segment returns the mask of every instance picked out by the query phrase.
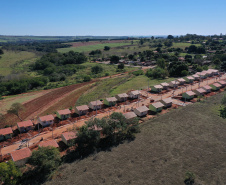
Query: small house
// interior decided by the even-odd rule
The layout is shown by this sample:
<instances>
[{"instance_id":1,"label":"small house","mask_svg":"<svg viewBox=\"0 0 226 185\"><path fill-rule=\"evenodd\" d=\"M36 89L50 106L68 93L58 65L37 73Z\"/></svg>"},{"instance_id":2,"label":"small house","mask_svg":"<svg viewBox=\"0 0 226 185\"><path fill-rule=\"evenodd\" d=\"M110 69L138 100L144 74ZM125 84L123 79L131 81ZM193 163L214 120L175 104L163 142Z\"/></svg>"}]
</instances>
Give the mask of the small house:
<instances>
[{"instance_id":1,"label":"small house","mask_svg":"<svg viewBox=\"0 0 226 185\"><path fill-rule=\"evenodd\" d=\"M32 154L31 150L28 148L22 148L24 149L17 150L10 153L11 156L13 161L14 161L16 166L20 166L19 167L24 165L27 161L28 159Z\"/></svg>"},{"instance_id":2,"label":"small house","mask_svg":"<svg viewBox=\"0 0 226 185\"><path fill-rule=\"evenodd\" d=\"M212 88L212 90L217 91L221 88L221 84L217 83L212 84L210 85Z\"/></svg>"},{"instance_id":3,"label":"small house","mask_svg":"<svg viewBox=\"0 0 226 185\"><path fill-rule=\"evenodd\" d=\"M206 73L207 77L209 77L213 76L212 71L213 70L207 70L202 72Z\"/></svg>"},{"instance_id":4,"label":"small house","mask_svg":"<svg viewBox=\"0 0 226 185\"><path fill-rule=\"evenodd\" d=\"M86 105L83 105L75 107L75 113L81 116L82 115L84 115L88 113L89 109L90 108Z\"/></svg>"},{"instance_id":5,"label":"small house","mask_svg":"<svg viewBox=\"0 0 226 185\"><path fill-rule=\"evenodd\" d=\"M63 109L65 110L60 110L56 112L56 114L59 119L64 120L70 118L71 112L69 109Z\"/></svg>"},{"instance_id":6,"label":"small house","mask_svg":"<svg viewBox=\"0 0 226 185\"><path fill-rule=\"evenodd\" d=\"M6 140L12 138L13 132L11 127L7 127L7 128L0 129L0 141Z\"/></svg>"},{"instance_id":7,"label":"small house","mask_svg":"<svg viewBox=\"0 0 226 185\"><path fill-rule=\"evenodd\" d=\"M156 86L151 86L151 91L153 92L157 92L158 93L162 91L163 87L160 85L154 85Z\"/></svg>"},{"instance_id":8,"label":"small house","mask_svg":"<svg viewBox=\"0 0 226 185\"><path fill-rule=\"evenodd\" d=\"M189 100L193 99L195 95L196 94L192 91L189 91L184 93L183 92L182 96L184 99Z\"/></svg>"},{"instance_id":9,"label":"small house","mask_svg":"<svg viewBox=\"0 0 226 185\"><path fill-rule=\"evenodd\" d=\"M202 88L199 88L195 90L194 91L197 96L203 96L206 92L206 90Z\"/></svg>"},{"instance_id":10,"label":"small house","mask_svg":"<svg viewBox=\"0 0 226 185\"><path fill-rule=\"evenodd\" d=\"M169 86L169 84L165 82L164 82L160 84L163 88L163 90L167 90Z\"/></svg>"},{"instance_id":11,"label":"small house","mask_svg":"<svg viewBox=\"0 0 226 185\"><path fill-rule=\"evenodd\" d=\"M49 126L54 123L54 119L53 115L45 115L47 116L38 117L38 123L39 123L44 127Z\"/></svg>"},{"instance_id":12,"label":"small house","mask_svg":"<svg viewBox=\"0 0 226 185\"><path fill-rule=\"evenodd\" d=\"M195 79L194 80L198 81L200 78L200 76L196 74L195 74L191 76Z\"/></svg>"},{"instance_id":13,"label":"small house","mask_svg":"<svg viewBox=\"0 0 226 185\"><path fill-rule=\"evenodd\" d=\"M74 141L77 137L76 132L71 132L73 131L69 132L66 132L62 133L61 138L62 136L62 141L67 145L69 146L73 144Z\"/></svg>"},{"instance_id":14,"label":"small house","mask_svg":"<svg viewBox=\"0 0 226 185\"><path fill-rule=\"evenodd\" d=\"M121 93L123 94L119 94L114 97L116 97L118 101L122 102L127 100L128 96L126 93Z\"/></svg>"},{"instance_id":15,"label":"small house","mask_svg":"<svg viewBox=\"0 0 226 185\"><path fill-rule=\"evenodd\" d=\"M184 78L186 81L186 83L193 83L194 79L192 76L189 76Z\"/></svg>"},{"instance_id":16,"label":"small house","mask_svg":"<svg viewBox=\"0 0 226 185\"><path fill-rule=\"evenodd\" d=\"M104 104L108 106L114 106L116 104L117 100L115 97L109 97L111 98L107 98L104 100Z\"/></svg>"},{"instance_id":17,"label":"small house","mask_svg":"<svg viewBox=\"0 0 226 185\"><path fill-rule=\"evenodd\" d=\"M58 148L59 146L56 141L57 140L52 139L50 140L40 142L39 147L54 147Z\"/></svg>"},{"instance_id":18,"label":"small house","mask_svg":"<svg viewBox=\"0 0 226 185\"><path fill-rule=\"evenodd\" d=\"M148 113L149 109L145 106L140 106L142 107L135 108L134 111L135 114L141 117L144 116L146 116Z\"/></svg>"},{"instance_id":19,"label":"small house","mask_svg":"<svg viewBox=\"0 0 226 185\"><path fill-rule=\"evenodd\" d=\"M200 78L204 79L208 77L208 74L205 72L201 72L197 74L201 77Z\"/></svg>"},{"instance_id":20,"label":"small house","mask_svg":"<svg viewBox=\"0 0 226 185\"><path fill-rule=\"evenodd\" d=\"M154 103L149 105L149 109L154 112L157 113L157 112L161 112L164 106L161 102L156 102Z\"/></svg>"},{"instance_id":21,"label":"small house","mask_svg":"<svg viewBox=\"0 0 226 185\"><path fill-rule=\"evenodd\" d=\"M130 91L128 94L129 98L133 99L137 99L138 98L140 93L138 92L140 91L136 90L134 91Z\"/></svg>"},{"instance_id":22,"label":"small house","mask_svg":"<svg viewBox=\"0 0 226 185\"><path fill-rule=\"evenodd\" d=\"M137 115L133 112L126 112L128 113L124 113L124 115L127 120L132 119L137 117Z\"/></svg>"},{"instance_id":23,"label":"small house","mask_svg":"<svg viewBox=\"0 0 226 185\"><path fill-rule=\"evenodd\" d=\"M33 129L33 124L31 120L27 120L27 121L18 122L17 124L18 130L21 132L19 133L23 133L28 132L28 131Z\"/></svg>"},{"instance_id":24,"label":"small house","mask_svg":"<svg viewBox=\"0 0 226 185\"><path fill-rule=\"evenodd\" d=\"M159 101L165 106L163 107L167 108L172 106L172 98L168 97L170 98L166 98Z\"/></svg>"},{"instance_id":25,"label":"small house","mask_svg":"<svg viewBox=\"0 0 226 185\"><path fill-rule=\"evenodd\" d=\"M94 110L98 110L102 108L103 104L100 100L95 100L97 101L93 101L88 104L89 108L93 109Z\"/></svg>"},{"instance_id":26,"label":"small house","mask_svg":"<svg viewBox=\"0 0 226 185\"><path fill-rule=\"evenodd\" d=\"M177 79L177 80L179 83L179 85L184 85L186 81L185 79L181 78Z\"/></svg>"},{"instance_id":27,"label":"small house","mask_svg":"<svg viewBox=\"0 0 226 185\"><path fill-rule=\"evenodd\" d=\"M217 82L218 83L223 87L225 87L226 86L226 82L222 80Z\"/></svg>"},{"instance_id":28,"label":"small house","mask_svg":"<svg viewBox=\"0 0 226 185\"><path fill-rule=\"evenodd\" d=\"M210 93L212 89L213 88L208 85L201 87L207 92L205 93Z\"/></svg>"},{"instance_id":29,"label":"small house","mask_svg":"<svg viewBox=\"0 0 226 185\"><path fill-rule=\"evenodd\" d=\"M169 81L169 86L173 88L174 88L178 87L179 83L178 81L171 81L170 83Z\"/></svg>"}]
</instances>

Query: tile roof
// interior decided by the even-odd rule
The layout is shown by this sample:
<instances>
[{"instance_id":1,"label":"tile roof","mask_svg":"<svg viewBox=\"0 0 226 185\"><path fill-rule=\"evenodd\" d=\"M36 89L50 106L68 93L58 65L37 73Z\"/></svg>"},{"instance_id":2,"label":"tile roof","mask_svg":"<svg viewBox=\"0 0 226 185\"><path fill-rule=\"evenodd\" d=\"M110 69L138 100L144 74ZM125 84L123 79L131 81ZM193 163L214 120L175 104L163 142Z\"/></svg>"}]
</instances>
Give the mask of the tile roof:
<instances>
[{"instance_id":1,"label":"tile roof","mask_svg":"<svg viewBox=\"0 0 226 185\"><path fill-rule=\"evenodd\" d=\"M111 98L107 98L105 99L109 102L116 102L118 100L114 97L109 97Z\"/></svg>"},{"instance_id":2,"label":"tile roof","mask_svg":"<svg viewBox=\"0 0 226 185\"><path fill-rule=\"evenodd\" d=\"M201 87L207 90L211 90L212 88L208 85Z\"/></svg>"},{"instance_id":3,"label":"tile roof","mask_svg":"<svg viewBox=\"0 0 226 185\"><path fill-rule=\"evenodd\" d=\"M164 87L165 86L169 86L169 84L165 82L161 83L160 85Z\"/></svg>"},{"instance_id":4,"label":"tile roof","mask_svg":"<svg viewBox=\"0 0 226 185\"><path fill-rule=\"evenodd\" d=\"M120 94L116 95L121 98L127 98L129 96L125 93Z\"/></svg>"},{"instance_id":5,"label":"tile roof","mask_svg":"<svg viewBox=\"0 0 226 185\"><path fill-rule=\"evenodd\" d=\"M80 105L82 106L77 106L76 109L80 111L88 110L90 108L86 105Z\"/></svg>"},{"instance_id":6,"label":"tile roof","mask_svg":"<svg viewBox=\"0 0 226 185\"><path fill-rule=\"evenodd\" d=\"M216 83L220 83L222 85L226 85L226 82L222 80L223 81L219 81Z\"/></svg>"},{"instance_id":7,"label":"tile roof","mask_svg":"<svg viewBox=\"0 0 226 185\"><path fill-rule=\"evenodd\" d=\"M15 161L13 162L17 161L30 157L32 154L31 150L28 148L22 148L24 149L17 150L10 153L13 161Z\"/></svg>"},{"instance_id":8,"label":"tile roof","mask_svg":"<svg viewBox=\"0 0 226 185\"><path fill-rule=\"evenodd\" d=\"M66 132L62 133L62 135L67 141L70 140L77 138L76 132L71 132L73 131L69 132Z\"/></svg>"},{"instance_id":9,"label":"tile roof","mask_svg":"<svg viewBox=\"0 0 226 185\"><path fill-rule=\"evenodd\" d=\"M139 95L140 94L138 90L133 91L129 92L133 95Z\"/></svg>"},{"instance_id":10,"label":"tile roof","mask_svg":"<svg viewBox=\"0 0 226 185\"><path fill-rule=\"evenodd\" d=\"M202 88L199 88L195 90L200 93L205 93L206 91L206 90Z\"/></svg>"},{"instance_id":11,"label":"tile roof","mask_svg":"<svg viewBox=\"0 0 226 185\"><path fill-rule=\"evenodd\" d=\"M196 75L192 75L192 77L197 78L199 78L199 75L195 74Z\"/></svg>"},{"instance_id":12,"label":"tile roof","mask_svg":"<svg viewBox=\"0 0 226 185\"><path fill-rule=\"evenodd\" d=\"M187 91L189 92L185 92L186 94L190 96L194 96L196 94L192 91Z\"/></svg>"},{"instance_id":13,"label":"tile roof","mask_svg":"<svg viewBox=\"0 0 226 185\"><path fill-rule=\"evenodd\" d=\"M63 110L56 111L60 114L58 115L64 115L71 114L71 111L69 109L65 109Z\"/></svg>"},{"instance_id":14,"label":"tile roof","mask_svg":"<svg viewBox=\"0 0 226 185\"><path fill-rule=\"evenodd\" d=\"M172 103L172 98L169 97L169 98L162 99L162 101L166 103L166 104L171 103Z\"/></svg>"},{"instance_id":15,"label":"tile roof","mask_svg":"<svg viewBox=\"0 0 226 185\"><path fill-rule=\"evenodd\" d=\"M33 126L33 124L31 120L29 120L20 122L17 123L18 127L28 127Z\"/></svg>"},{"instance_id":16,"label":"tile roof","mask_svg":"<svg viewBox=\"0 0 226 185\"><path fill-rule=\"evenodd\" d=\"M42 121L47 121L54 120L54 119L53 115L45 115L47 116L42 116L38 118Z\"/></svg>"},{"instance_id":17,"label":"tile roof","mask_svg":"<svg viewBox=\"0 0 226 185\"><path fill-rule=\"evenodd\" d=\"M191 80L195 80L194 79L192 76L188 76L187 79Z\"/></svg>"},{"instance_id":18,"label":"tile roof","mask_svg":"<svg viewBox=\"0 0 226 185\"><path fill-rule=\"evenodd\" d=\"M222 85L218 83L213 83L215 84L211 84L216 87L221 87Z\"/></svg>"},{"instance_id":19,"label":"tile roof","mask_svg":"<svg viewBox=\"0 0 226 185\"><path fill-rule=\"evenodd\" d=\"M41 147L46 147L50 146L58 148L59 146L56 141L52 139L52 140L43 141L38 145Z\"/></svg>"},{"instance_id":20,"label":"tile roof","mask_svg":"<svg viewBox=\"0 0 226 185\"><path fill-rule=\"evenodd\" d=\"M149 110L146 106L142 106L135 109L138 110L140 112L144 112Z\"/></svg>"},{"instance_id":21,"label":"tile roof","mask_svg":"<svg viewBox=\"0 0 226 185\"><path fill-rule=\"evenodd\" d=\"M178 78L180 79L178 79L176 80L180 82L184 82L186 81L182 78Z\"/></svg>"},{"instance_id":22,"label":"tile roof","mask_svg":"<svg viewBox=\"0 0 226 185\"><path fill-rule=\"evenodd\" d=\"M165 106L160 102L156 102L152 104L155 108L160 108Z\"/></svg>"},{"instance_id":23,"label":"tile roof","mask_svg":"<svg viewBox=\"0 0 226 185\"><path fill-rule=\"evenodd\" d=\"M0 129L0 135L3 135L12 134L13 132L11 127L7 127L7 128Z\"/></svg>"},{"instance_id":24,"label":"tile roof","mask_svg":"<svg viewBox=\"0 0 226 185\"><path fill-rule=\"evenodd\" d=\"M155 85L154 87L157 89L161 89L164 88L160 85Z\"/></svg>"},{"instance_id":25,"label":"tile roof","mask_svg":"<svg viewBox=\"0 0 226 185\"><path fill-rule=\"evenodd\" d=\"M103 103L99 100L95 101L90 102L90 104L95 105L103 105Z\"/></svg>"},{"instance_id":26,"label":"tile roof","mask_svg":"<svg viewBox=\"0 0 226 185\"><path fill-rule=\"evenodd\" d=\"M124 114L124 115L126 119L130 119L138 116L133 112L128 112Z\"/></svg>"},{"instance_id":27,"label":"tile roof","mask_svg":"<svg viewBox=\"0 0 226 185\"><path fill-rule=\"evenodd\" d=\"M171 81L170 83L178 85L180 83L177 81Z\"/></svg>"}]
</instances>

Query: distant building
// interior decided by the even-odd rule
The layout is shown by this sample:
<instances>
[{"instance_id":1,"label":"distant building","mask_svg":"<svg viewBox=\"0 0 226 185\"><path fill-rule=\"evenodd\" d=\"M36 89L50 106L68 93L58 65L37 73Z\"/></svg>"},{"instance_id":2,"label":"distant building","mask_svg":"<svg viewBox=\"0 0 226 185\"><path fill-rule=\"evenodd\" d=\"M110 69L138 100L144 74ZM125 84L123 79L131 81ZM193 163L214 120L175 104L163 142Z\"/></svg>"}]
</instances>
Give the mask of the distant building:
<instances>
[{"instance_id":1,"label":"distant building","mask_svg":"<svg viewBox=\"0 0 226 185\"><path fill-rule=\"evenodd\" d=\"M221 84L217 83L212 84L209 86L211 86L213 91L217 91L221 88Z\"/></svg>"},{"instance_id":2,"label":"distant building","mask_svg":"<svg viewBox=\"0 0 226 185\"><path fill-rule=\"evenodd\" d=\"M156 102L151 104L150 103L149 108L150 110L157 113L157 112L161 112L164 106L161 102Z\"/></svg>"},{"instance_id":3,"label":"distant building","mask_svg":"<svg viewBox=\"0 0 226 185\"><path fill-rule=\"evenodd\" d=\"M202 88L199 88L195 90L194 91L197 96L203 96L206 92L206 90Z\"/></svg>"},{"instance_id":4,"label":"distant building","mask_svg":"<svg viewBox=\"0 0 226 185\"><path fill-rule=\"evenodd\" d=\"M124 114L124 115L127 120L132 119L137 117L137 115L133 112L128 112Z\"/></svg>"},{"instance_id":5,"label":"distant building","mask_svg":"<svg viewBox=\"0 0 226 185\"><path fill-rule=\"evenodd\" d=\"M185 79L181 78L177 79L177 80L179 83L179 85L184 85L186 81Z\"/></svg>"},{"instance_id":6,"label":"distant building","mask_svg":"<svg viewBox=\"0 0 226 185\"><path fill-rule=\"evenodd\" d=\"M56 112L56 114L59 119L64 120L70 118L71 112L69 109L63 109L65 110L60 110Z\"/></svg>"},{"instance_id":7,"label":"distant building","mask_svg":"<svg viewBox=\"0 0 226 185\"><path fill-rule=\"evenodd\" d=\"M194 79L195 80L192 76L188 76L184 78L186 81L186 83L193 83Z\"/></svg>"},{"instance_id":8,"label":"distant building","mask_svg":"<svg viewBox=\"0 0 226 185\"><path fill-rule=\"evenodd\" d=\"M98 101L93 101L88 104L89 108L90 108L94 110L98 110L102 108L103 104L100 100L96 100Z\"/></svg>"},{"instance_id":9,"label":"distant building","mask_svg":"<svg viewBox=\"0 0 226 185\"><path fill-rule=\"evenodd\" d=\"M127 100L128 99L128 95L125 93L121 93L123 94L119 94L115 96L118 101L122 102Z\"/></svg>"},{"instance_id":10,"label":"distant building","mask_svg":"<svg viewBox=\"0 0 226 185\"><path fill-rule=\"evenodd\" d=\"M165 106L163 107L167 108L172 106L172 98L166 98L159 101Z\"/></svg>"},{"instance_id":11,"label":"distant building","mask_svg":"<svg viewBox=\"0 0 226 185\"><path fill-rule=\"evenodd\" d=\"M169 86L173 88L174 88L178 87L179 83L180 82L175 81L171 81L170 83L169 81Z\"/></svg>"},{"instance_id":12,"label":"distant building","mask_svg":"<svg viewBox=\"0 0 226 185\"><path fill-rule=\"evenodd\" d=\"M167 90L169 86L169 84L165 82L164 82L160 84L163 88L163 90Z\"/></svg>"},{"instance_id":13,"label":"distant building","mask_svg":"<svg viewBox=\"0 0 226 185\"><path fill-rule=\"evenodd\" d=\"M107 98L104 100L104 104L108 106L114 106L116 104L117 100L115 97L108 97L110 98Z\"/></svg>"},{"instance_id":14,"label":"distant building","mask_svg":"<svg viewBox=\"0 0 226 185\"><path fill-rule=\"evenodd\" d=\"M189 91L184 93L183 92L182 96L184 99L189 100L193 99L195 95L196 94L192 91Z\"/></svg>"},{"instance_id":15,"label":"distant building","mask_svg":"<svg viewBox=\"0 0 226 185\"><path fill-rule=\"evenodd\" d=\"M138 90L134 90L136 91L130 91L128 94L129 98L133 99L137 99L139 95L140 94Z\"/></svg>"},{"instance_id":16,"label":"distant building","mask_svg":"<svg viewBox=\"0 0 226 185\"><path fill-rule=\"evenodd\" d=\"M74 141L77 137L76 132L71 132L73 131L69 132L66 132L62 133L61 138L62 136L62 141L67 145L69 146L73 144Z\"/></svg>"},{"instance_id":17,"label":"distant building","mask_svg":"<svg viewBox=\"0 0 226 185\"><path fill-rule=\"evenodd\" d=\"M161 85L154 85L156 86L151 86L151 91L154 92L161 92L163 88Z\"/></svg>"},{"instance_id":18,"label":"distant building","mask_svg":"<svg viewBox=\"0 0 226 185\"><path fill-rule=\"evenodd\" d=\"M205 93L210 93L212 89L213 88L208 85L201 87L207 92Z\"/></svg>"},{"instance_id":19,"label":"distant building","mask_svg":"<svg viewBox=\"0 0 226 185\"><path fill-rule=\"evenodd\" d=\"M43 141L39 144L39 147L54 147L58 148L59 146L56 141L57 140L52 139L51 140Z\"/></svg>"}]
</instances>

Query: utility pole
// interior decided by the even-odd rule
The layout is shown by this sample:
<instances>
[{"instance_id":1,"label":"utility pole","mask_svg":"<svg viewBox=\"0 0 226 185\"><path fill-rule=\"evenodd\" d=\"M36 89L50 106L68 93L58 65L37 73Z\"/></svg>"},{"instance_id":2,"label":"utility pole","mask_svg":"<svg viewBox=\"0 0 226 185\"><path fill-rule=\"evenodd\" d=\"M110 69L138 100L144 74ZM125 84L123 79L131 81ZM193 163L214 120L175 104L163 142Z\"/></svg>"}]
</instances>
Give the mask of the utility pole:
<instances>
[{"instance_id":1,"label":"utility pole","mask_svg":"<svg viewBox=\"0 0 226 185\"><path fill-rule=\"evenodd\" d=\"M96 99L96 117L97 115L97 97Z\"/></svg>"}]
</instances>

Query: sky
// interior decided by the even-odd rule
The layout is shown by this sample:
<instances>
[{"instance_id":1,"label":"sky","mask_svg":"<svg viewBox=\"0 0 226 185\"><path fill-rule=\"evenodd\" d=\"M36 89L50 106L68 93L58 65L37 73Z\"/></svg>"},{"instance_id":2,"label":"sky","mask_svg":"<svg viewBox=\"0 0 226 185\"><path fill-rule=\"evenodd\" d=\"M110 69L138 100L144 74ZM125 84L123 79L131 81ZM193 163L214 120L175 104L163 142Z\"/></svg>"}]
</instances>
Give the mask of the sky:
<instances>
[{"instance_id":1,"label":"sky","mask_svg":"<svg viewBox=\"0 0 226 185\"><path fill-rule=\"evenodd\" d=\"M226 34L226 0L139 0L0 0L0 35L24 35L47 36L84 36L88 35L99 36L125 36L170 35L184 35L188 33L193 34L207 35L220 34Z\"/></svg>"}]
</instances>

